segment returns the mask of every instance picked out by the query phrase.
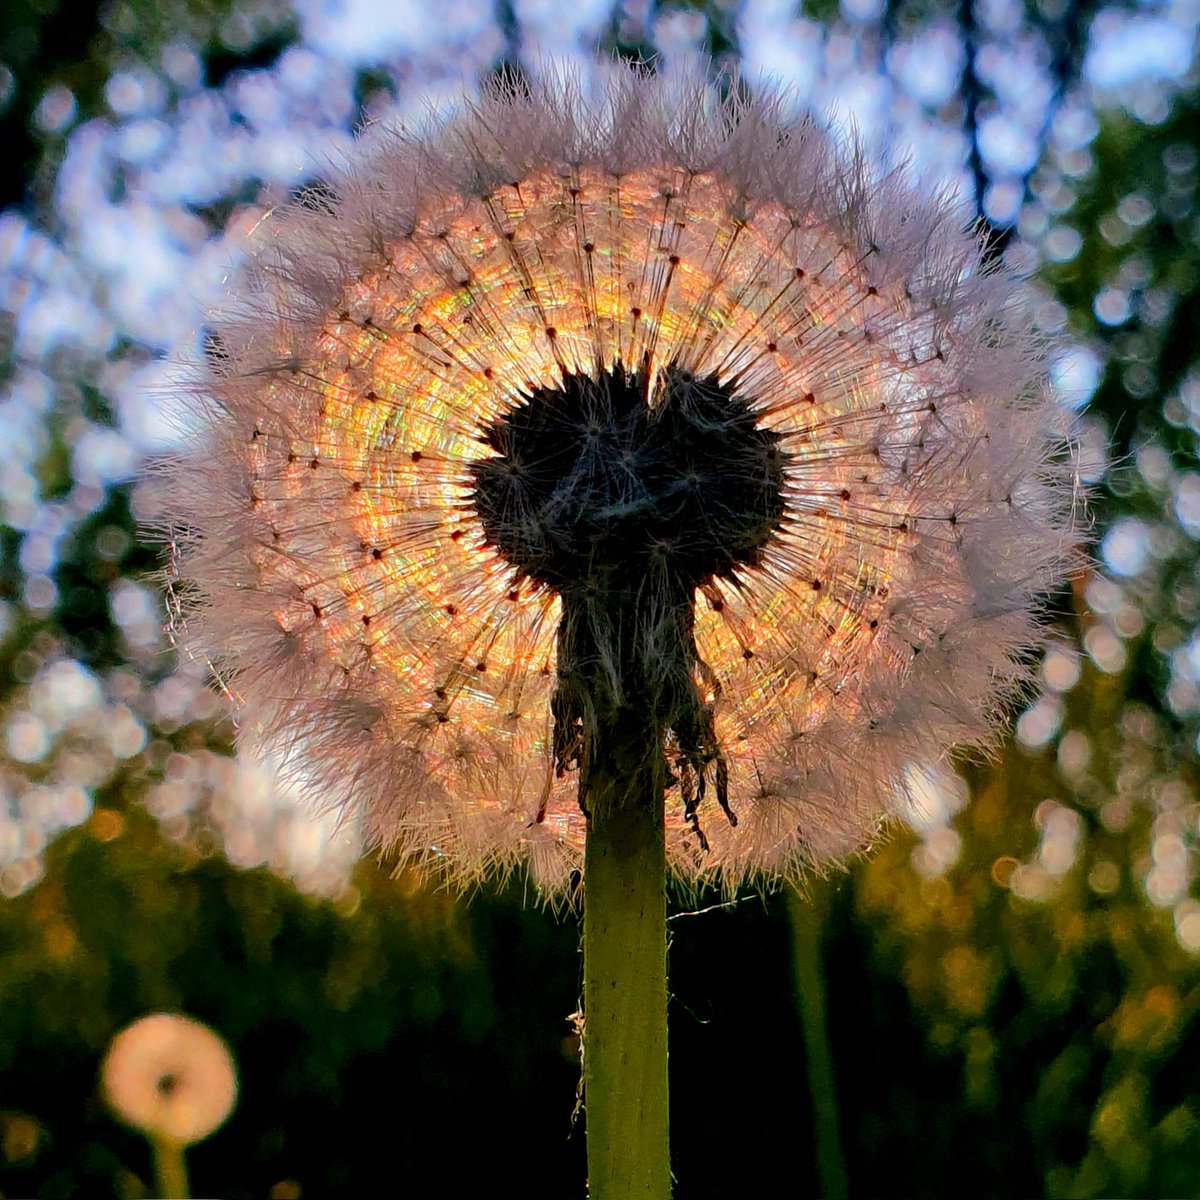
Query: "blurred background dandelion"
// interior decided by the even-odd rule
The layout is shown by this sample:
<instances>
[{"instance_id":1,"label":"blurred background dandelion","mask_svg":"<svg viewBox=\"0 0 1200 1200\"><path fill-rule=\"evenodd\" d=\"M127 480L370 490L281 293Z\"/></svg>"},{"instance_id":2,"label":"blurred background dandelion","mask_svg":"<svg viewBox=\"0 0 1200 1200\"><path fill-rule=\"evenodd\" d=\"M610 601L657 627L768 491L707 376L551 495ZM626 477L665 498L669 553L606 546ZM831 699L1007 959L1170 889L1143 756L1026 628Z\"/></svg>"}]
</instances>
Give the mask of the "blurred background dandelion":
<instances>
[{"instance_id":1,"label":"blurred background dandelion","mask_svg":"<svg viewBox=\"0 0 1200 1200\"><path fill-rule=\"evenodd\" d=\"M10 0L0 14L0 343L0 1193L9 1196L144 1196L153 1185L149 1148L105 1109L98 1069L119 1029L149 1011L188 1011L220 1033L238 1061L239 1108L187 1161L197 1194L284 1199L395 1190L465 1194L516 1179L528 1197L579 1195L584 1141L571 1116L577 1075L578 934L573 920L526 909L521 881L463 904L358 856L354 830L300 810L264 765L230 757L231 731L199 665L172 658L132 481L145 455L168 445L164 355L204 352L202 317L257 221L348 147L354 127L396 107L415 116L505 65L535 72L550 55L589 70L595 54L713 60L789 83L793 100L858 128L882 163L907 161L956 188L992 227L994 251L1037 275L1040 327L1060 337L1051 375L1072 413L1081 476L1094 491L1096 562L1053 599L1058 625L1033 699L998 762L913 765L914 821L850 873L813 886L807 906L751 896L721 907L677 903L671 931L674 1160L684 1199L792 1192L834 1195L1195 1195L1200 1177L1200 888L1196 887L1200 710L1200 83L1197 0L924 0L608 1L418 0Z\"/></svg>"}]
</instances>

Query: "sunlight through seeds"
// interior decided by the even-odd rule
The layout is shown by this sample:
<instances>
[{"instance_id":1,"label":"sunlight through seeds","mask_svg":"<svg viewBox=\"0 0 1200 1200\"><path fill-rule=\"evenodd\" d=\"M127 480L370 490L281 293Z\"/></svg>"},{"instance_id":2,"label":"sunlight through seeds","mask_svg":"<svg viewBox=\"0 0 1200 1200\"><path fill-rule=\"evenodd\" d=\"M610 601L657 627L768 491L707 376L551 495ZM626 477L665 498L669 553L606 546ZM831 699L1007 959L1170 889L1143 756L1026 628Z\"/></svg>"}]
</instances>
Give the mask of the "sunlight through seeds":
<instances>
[{"instance_id":1,"label":"sunlight through seeds","mask_svg":"<svg viewBox=\"0 0 1200 1200\"><path fill-rule=\"evenodd\" d=\"M539 884L560 889L580 863L585 823L576 800L577 726L588 717L571 681L576 662L619 680L630 656L672 696L664 748L674 779L667 802L670 864L682 876L783 877L847 858L906 807L906 773L955 747L989 747L1042 637L1035 598L1065 571L1075 547L1073 474L1057 438L1062 422L1018 283L986 263L954 204L840 152L813 122L785 120L773 99L721 99L704 84L618 73L594 105L564 76L520 90L500 84L460 116L413 133L380 123L321 200L272 215L257 231L255 255L213 328L210 372L194 386L198 430L190 451L166 467L164 519L178 553L179 640L215 668L241 712L243 739L274 748L322 795L359 812L368 839L467 878L527 862ZM635 647L602 600L596 570L619 573L656 615Z\"/></svg>"}]
</instances>

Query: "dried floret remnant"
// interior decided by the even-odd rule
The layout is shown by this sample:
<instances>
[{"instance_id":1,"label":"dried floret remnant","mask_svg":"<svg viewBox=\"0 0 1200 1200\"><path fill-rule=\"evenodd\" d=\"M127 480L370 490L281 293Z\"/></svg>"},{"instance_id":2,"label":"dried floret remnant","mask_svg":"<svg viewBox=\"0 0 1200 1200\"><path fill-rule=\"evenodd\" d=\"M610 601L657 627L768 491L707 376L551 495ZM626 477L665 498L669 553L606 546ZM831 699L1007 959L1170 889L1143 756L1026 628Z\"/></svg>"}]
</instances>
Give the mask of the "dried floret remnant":
<instances>
[{"instance_id":1,"label":"dried floret remnant","mask_svg":"<svg viewBox=\"0 0 1200 1200\"><path fill-rule=\"evenodd\" d=\"M582 769L579 800L586 813L586 766L597 703L624 704L638 710L678 749L677 769L683 773L686 814L702 844L707 844L696 813L711 769L719 801L730 818L726 767L713 726L713 692L707 696L699 681L720 687L695 649L692 615L697 587L721 578L734 581L738 567L754 566L784 518L784 469L779 435L759 427L752 406L718 380L668 366L655 378L619 365L590 374L568 373L558 388L537 388L490 427L485 438L495 455L472 463L473 503L487 538L522 578L555 590L563 606L557 642L557 689L551 701L556 772ZM673 659L645 654L645 642L675 649Z\"/></svg>"}]
</instances>

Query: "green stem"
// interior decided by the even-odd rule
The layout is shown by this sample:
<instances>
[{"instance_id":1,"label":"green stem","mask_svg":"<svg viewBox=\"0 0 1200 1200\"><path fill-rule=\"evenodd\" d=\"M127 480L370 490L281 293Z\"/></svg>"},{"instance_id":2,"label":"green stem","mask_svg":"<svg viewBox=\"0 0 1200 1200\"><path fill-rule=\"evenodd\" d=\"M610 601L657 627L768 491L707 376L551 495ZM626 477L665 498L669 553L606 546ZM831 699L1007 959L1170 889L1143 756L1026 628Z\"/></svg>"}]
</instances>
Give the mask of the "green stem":
<instances>
[{"instance_id":1,"label":"green stem","mask_svg":"<svg viewBox=\"0 0 1200 1200\"><path fill-rule=\"evenodd\" d=\"M590 1200L667 1200L671 1189L668 1126L665 850L664 831L665 767L658 734L641 714L621 708L596 734L586 775L585 800L589 814L584 873L584 1089Z\"/></svg>"},{"instance_id":2,"label":"green stem","mask_svg":"<svg viewBox=\"0 0 1200 1200\"><path fill-rule=\"evenodd\" d=\"M156 1195L164 1200L188 1200L190 1192L183 1147L171 1141L160 1138L152 1138L155 1176L157 1190Z\"/></svg>"},{"instance_id":3,"label":"green stem","mask_svg":"<svg viewBox=\"0 0 1200 1200\"><path fill-rule=\"evenodd\" d=\"M804 1041L809 1091L814 1114L816 1163L821 1196L826 1200L844 1200L849 1194L849 1183L841 1146L835 1074L826 1018L825 983L821 958L822 924L822 901L815 893L807 898L790 888L786 894L793 937L793 966L796 994Z\"/></svg>"}]
</instances>

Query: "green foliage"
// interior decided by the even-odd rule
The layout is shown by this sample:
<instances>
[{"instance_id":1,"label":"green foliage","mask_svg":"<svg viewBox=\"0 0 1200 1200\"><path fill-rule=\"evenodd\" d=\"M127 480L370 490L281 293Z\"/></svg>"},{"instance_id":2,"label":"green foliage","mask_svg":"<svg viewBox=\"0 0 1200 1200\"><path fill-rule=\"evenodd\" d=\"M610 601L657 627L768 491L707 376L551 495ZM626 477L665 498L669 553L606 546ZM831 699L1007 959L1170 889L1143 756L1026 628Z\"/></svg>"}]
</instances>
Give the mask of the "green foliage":
<instances>
[{"instance_id":1,"label":"green foliage","mask_svg":"<svg viewBox=\"0 0 1200 1200\"><path fill-rule=\"evenodd\" d=\"M1200 336L1200 245L1196 237L1197 122L1200 118L1200 103L1193 93L1176 99L1165 122L1150 128L1130 115L1121 112L1106 117L1091 148L1091 168L1076 184L1080 193L1065 217L1084 239L1078 253L1065 263L1049 267L1046 272L1079 327L1096 333L1113 358L1090 407L1110 422L1118 455L1150 439L1161 441L1171 453L1193 458L1196 442L1186 407L1170 400L1195 365ZM1097 325L1092 316L1093 300L1109 285L1129 293L1129 319ZM1142 505L1152 510L1159 507L1146 495ZM1168 401L1165 413L1157 401Z\"/></svg>"},{"instance_id":2,"label":"green foliage","mask_svg":"<svg viewBox=\"0 0 1200 1200\"><path fill-rule=\"evenodd\" d=\"M429 1195L457 1177L464 1195L487 1186L496 1170L517 1171L516 1147L543 1129L545 1170L582 1178L579 1140L568 1142L577 1054L565 1017L574 1002L576 930L543 915L528 920L516 895L470 905L365 867L337 903L309 900L269 871L237 871L215 852L164 844L156 823L119 788L85 826L59 839L49 853L44 884L0 908L0 941L6 967L0 979L0 1063L8 1122L33 1122L33 1138L0 1140L0 1185L8 1195L141 1195L129 1172L147 1177L147 1150L108 1115L96 1099L96 1074L106 1043L123 1025L150 1010L186 1011L218 1028L234 1050L241 1077L240 1115L191 1154L193 1185L199 1195L260 1196L281 1180L301 1178L308 1196L383 1191L402 1162L407 1187ZM518 1104L541 1090L544 1105Z\"/></svg>"},{"instance_id":3,"label":"green foliage","mask_svg":"<svg viewBox=\"0 0 1200 1200\"><path fill-rule=\"evenodd\" d=\"M69 88L83 118L103 111L103 89L115 68L155 60L166 45L194 46L206 60L208 80L215 84L234 67L250 67L270 60L294 38L295 25L288 0L129 0L74 2L67 0L8 0L0 9L0 138L5 146L9 172L0 178L0 204L20 203L26 184L41 203L48 199L63 146L57 131L41 131L35 119L37 104L51 85Z\"/></svg>"}]
</instances>

